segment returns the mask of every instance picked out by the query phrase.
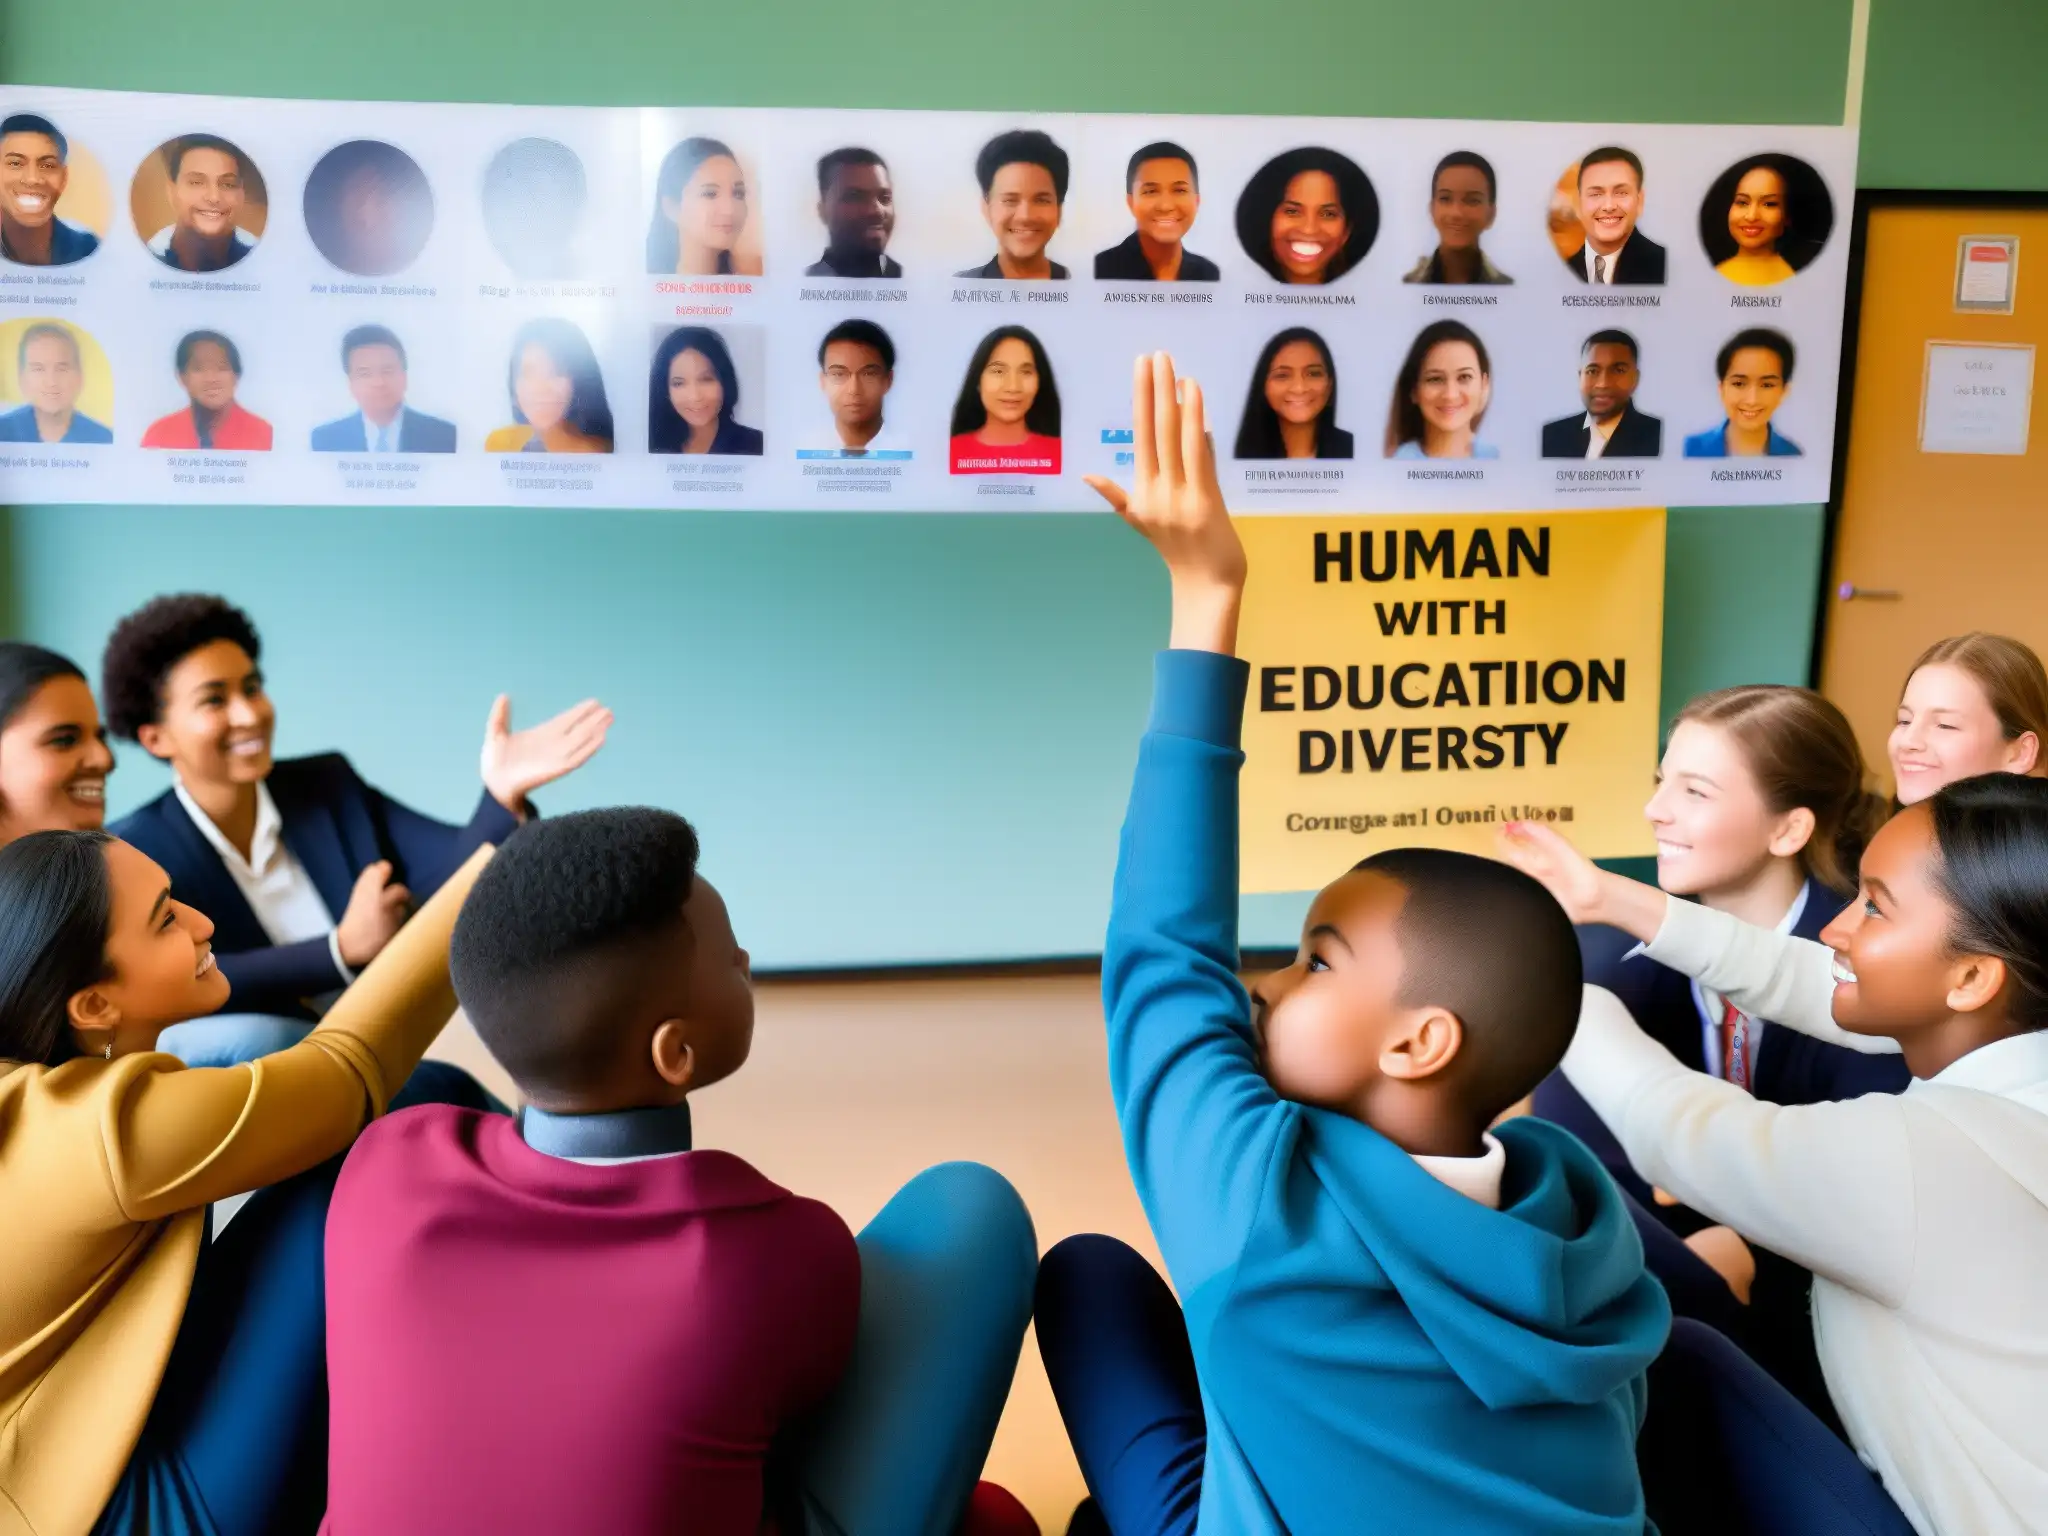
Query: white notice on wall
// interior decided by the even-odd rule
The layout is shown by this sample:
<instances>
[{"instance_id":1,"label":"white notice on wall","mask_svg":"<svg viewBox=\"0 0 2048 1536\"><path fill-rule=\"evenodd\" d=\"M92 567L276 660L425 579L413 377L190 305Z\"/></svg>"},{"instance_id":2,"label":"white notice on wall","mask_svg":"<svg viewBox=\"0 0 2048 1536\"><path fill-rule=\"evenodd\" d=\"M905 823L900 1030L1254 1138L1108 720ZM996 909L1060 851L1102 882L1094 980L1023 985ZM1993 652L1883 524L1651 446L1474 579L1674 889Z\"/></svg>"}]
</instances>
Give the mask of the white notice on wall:
<instances>
[{"instance_id":1,"label":"white notice on wall","mask_svg":"<svg viewBox=\"0 0 2048 1536\"><path fill-rule=\"evenodd\" d=\"M2019 241L2017 236L1965 236L1959 242L1958 260L1954 308L1959 312L2011 314L2014 308Z\"/></svg>"},{"instance_id":2,"label":"white notice on wall","mask_svg":"<svg viewBox=\"0 0 2048 1536\"><path fill-rule=\"evenodd\" d=\"M1921 451L1928 453L2023 455L2027 449L2035 348L2030 345L1983 345L1932 341L1928 343L1921 428Z\"/></svg>"}]
</instances>

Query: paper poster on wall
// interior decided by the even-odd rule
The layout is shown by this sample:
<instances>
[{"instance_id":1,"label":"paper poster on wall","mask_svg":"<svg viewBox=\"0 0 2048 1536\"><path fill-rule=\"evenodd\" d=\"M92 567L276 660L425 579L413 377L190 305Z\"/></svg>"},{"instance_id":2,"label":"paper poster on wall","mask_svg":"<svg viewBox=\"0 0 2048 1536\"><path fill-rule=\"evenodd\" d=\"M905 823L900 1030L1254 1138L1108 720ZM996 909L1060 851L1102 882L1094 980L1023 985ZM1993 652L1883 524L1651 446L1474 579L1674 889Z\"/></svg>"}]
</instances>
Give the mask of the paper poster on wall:
<instances>
[{"instance_id":1,"label":"paper poster on wall","mask_svg":"<svg viewBox=\"0 0 2048 1536\"><path fill-rule=\"evenodd\" d=\"M1958 312L2012 314L2015 303L2019 241L2017 236L1966 236L1959 240L1954 308Z\"/></svg>"},{"instance_id":2,"label":"paper poster on wall","mask_svg":"<svg viewBox=\"0 0 2048 1536\"><path fill-rule=\"evenodd\" d=\"M2035 348L2020 344L1977 344L1931 341L1927 345L1920 442L1924 453L2024 455L2028 446Z\"/></svg>"},{"instance_id":3,"label":"paper poster on wall","mask_svg":"<svg viewBox=\"0 0 2048 1536\"><path fill-rule=\"evenodd\" d=\"M1208 387L1231 504L1266 512L1819 502L1829 489L1856 135L1830 127L322 102L4 87L0 93L9 183L0 251L0 318L25 322L26 342L0 358L0 492L8 501L1097 512L1083 477L1127 468L1129 359L1162 347Z\"/></svg>"},{"instance_id":4,"label":"paper poster on wall","mask_svg":"<svg viewBox=\"0 0 2048 1536\"><path fill-rule=\"evenodd\" d=\"M1652 851L1641 809L1657 752L1665 535L1662 509L1556 514L1345 516L1242 522L1251 569L1239 645L1253 672L1245 722L1240 834L1243 888L1248 892L1314 890L1377 849L1413 843L1487 853L1502 822L1527 818L1558 826L1587 855L1618 858Z\"/></svg>"}]
</instances>

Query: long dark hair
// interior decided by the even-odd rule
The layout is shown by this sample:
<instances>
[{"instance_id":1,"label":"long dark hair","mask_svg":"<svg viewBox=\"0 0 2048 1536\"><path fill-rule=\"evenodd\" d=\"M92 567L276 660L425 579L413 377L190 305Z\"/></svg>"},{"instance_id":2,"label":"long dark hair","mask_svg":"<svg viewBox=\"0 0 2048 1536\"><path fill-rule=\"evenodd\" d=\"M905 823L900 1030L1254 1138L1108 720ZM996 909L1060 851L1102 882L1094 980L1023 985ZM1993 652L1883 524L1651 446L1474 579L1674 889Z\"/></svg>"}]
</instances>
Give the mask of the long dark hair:
<instances>
[{"instance_id":1,"label":"long dark hair","mask_svg":"<svg viewBox=\"0 0 2048 1536\"><path fill-rule=\"evenodd\" d=\"M567 425L584 436L614 441L614 426L599 364L588 340L576 325L562 318L544 317L527 321L514 336L508 366L508 390L515 422L529 424L518 404L516 388L521 358L529 345L542 349L559 370L572 379L572 395L564 418Z\"/></svg>"},{"instance_id":2,"label":"long dark hair","mask_svg":"<svg viewBox=\"0 0 2048 1536\"><path fill-rule=\"evenodd\" d=\"M1330 384L1329 398L1315 421L1315 458L1331 457L1331 435L1336 423L1338 375L1329 348L1317 332L1303 326L1281 331L1267 343L1255 364L1235 448L1235 457L1242 459L1278 459L1287 456L1279 416L1266 397L1265 382L1278 352L1290 344L1303 341L1315 347L1327 371Z\"/></svg>"},{"instance_id":3,"label":"long dark hair","mask_svg":"<svg viewBox=\"0 0 2048 1536\"><path fill-rule=\"evenodd\" d=\"M675 272L680 256L680 223L664 211L663 200L679 201L697 169L711 158L726 157L737 162L738 158L724 142L704 136L692 136L675 145L665 156L658 171L646 244L647 271L654 274ZM720 273L732 271L730 251L720 254Z\"/></svg>"},{"instance_id":4,"label":"long dark hair","mask_svg":"<svg viewBox=\"0 0 2048 1536\"><path fill-rule=\"evenodd\" d=\"M77 1055L69 1030L68 999L109 976L105 954L112 913L112 884L104 850L114 839L99 831L40 831L19 838L0 848L0 908L8 917L0 926L0 1060L53 1067Z\"/></svg>"},{"instance_id":5,"label":"long dark hair","mask_svg":"<svg viewBox=\"0 0 2048 1536\"><path fill-rule=\"evenodd\" d=\"M1245 253L1274 279L1283 283L1288 280L1272 253L1271 222L1294 176L1316 170L1329 175L1335 183L1348 226L1347 243L1326 268L1325 282L1335 282L1365 257L1377 237L1380 205L1371 182L1361 167L1344 155L1324 147L1302 147L1285 152L1266 163L1247 184L1236 206L1236 228Z\"/></svg>"},{"instance_id":6,"label":"long dark hair","mask_svg":"<svg viewBox=\"0 0 2048 1536\"><path fill-rule=\"evenodd\" d=\"M60 654L26 642L0 641L0 730L4 730L47 681L68 676L87 682L85 674L73 663Z\"/></svg>"},{"instance_id":7,"label":"long dark hair","mask_svg":"<svg viewBox=\"0 0 2048 1536\"><path fill-rule=\"evenodd\" d=\"M1465 342L1474 348L1483 378L1491 379L1490 358L1478 334L1461 322L1447 319L1434 322L1419 332L1405 359L1396 380L1390 405L1384 452L1390 457L1406 441L1424 442L1426 426L1420 408L1413 398L1427 354L1436 346L1447 342ZM1473 418L1475 437L1484 415L1484 407Z\"/></svg>"},{"instance_id":8,"label":"long dark hair","mask_svg":"<svg viewBox=\"0 0 2048 1536\"><path fill-rule=\"evenodd\" d=\"M1713 183L1702 202L1699 217L1700 236L1710 262L1716 265L1736 255L1738 248L1728 225L1733 199L1742 178L1754 169L1766 169L1777 175L1784 190L1786 223L1776 249L1795 271L1803 270L1821 251L1832 230L1834 215L1833 200L1822 176L1807 162L1777 152L1751 156L1727 170Z\"/></svg>"},{"instance_id":9,"label":"long dark hair","mask_svg":"<svg viewBox=\"0 0 2048 1536\"><path fill-rule=\"evenodd\" d=\"M951 435L957 437L979 431L987 422L987 411L980 398L980 379L996 347L1005 340L1017 339L1029 346L1039 378L1038 390L1025 418L1028 432L1057 439L1060 435L1061 405L1049 357L1035 333L1022 326L1004 326L987 333L971 358L952 414Z\"/></svg>"},{"instance_id":10,"label":"long dark hair","mask_svg":"<svg viewBox=\"0 0 2048 1536\"><path fill-rule=\"evenodd\" d=\"M674 408L669 396L668 375L675 358L692 349L706 357L719 381L723 396L719 418L719 434L732 424L741 393L736 369L722 337L711 328L691 326L670 331L655 353L649 377L648 422L650 453L681 454L686 446L691 429Z\"/></svg>"},{"instance_id":11,"label":"long dark hair","mask_svg":"<svg viewBox=\"0 0 2048 1536\"><path fill-rule=\"evenodd\" d=\"M2005 997L2010 1018L2026 1030L2048 1028L2048 781L2004 773L1992 773L1954 781L1928 799L1940 860L1934 879L1954 914L1948 943L1955 953L1989 955L2004 962L2008 978Z\"/></svg>"}]
</instances>

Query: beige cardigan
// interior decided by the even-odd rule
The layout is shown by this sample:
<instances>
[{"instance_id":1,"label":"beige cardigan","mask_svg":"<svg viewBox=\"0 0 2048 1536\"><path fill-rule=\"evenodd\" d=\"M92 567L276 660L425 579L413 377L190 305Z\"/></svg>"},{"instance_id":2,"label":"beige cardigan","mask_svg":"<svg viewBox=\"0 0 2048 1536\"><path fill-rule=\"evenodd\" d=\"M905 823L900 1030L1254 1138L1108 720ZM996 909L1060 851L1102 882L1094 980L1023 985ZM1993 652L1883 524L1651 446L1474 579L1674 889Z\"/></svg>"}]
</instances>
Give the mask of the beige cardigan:
<instances>
[{"instance_id":1,"label":"beige cardigan","mask_svg":"<svg viewBox=\"0 0 2048 1536\"><path fill-rule=\"evenodd\" d=\"M92 1528L138 1441L185 1311L210 1203L287 1179L342 1152L410 1073L455 1008L447 961L454 918L490 851L482 848L407 924L302 1043L246 1065L190 1070L164 1053L70 1060L56 1067L0 1063L0 1481L0 1535L70 1536Z\"/></svg>"}]
</instances>

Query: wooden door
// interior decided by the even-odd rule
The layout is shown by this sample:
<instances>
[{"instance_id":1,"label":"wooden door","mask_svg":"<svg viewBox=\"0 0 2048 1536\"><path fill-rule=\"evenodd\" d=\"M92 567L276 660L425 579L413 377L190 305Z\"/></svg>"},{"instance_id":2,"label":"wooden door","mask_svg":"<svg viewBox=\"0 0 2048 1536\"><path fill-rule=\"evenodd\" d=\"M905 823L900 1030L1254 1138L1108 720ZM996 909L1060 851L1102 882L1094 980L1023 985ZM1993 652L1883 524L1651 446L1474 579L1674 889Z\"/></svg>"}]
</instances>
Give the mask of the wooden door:
<instances>
[{"instance_id":1,"label":"wooden door","mask_svg":"<svg viewBox=\"0 0 2048 1536\"><path fill-rule=\"evenodd\" d=\"M2048 209L1958 205L1878 207L1869 216L1844 479L1824 619L1820 687L1848 713L1872 768L1889 784L1884 747L1906 671L1914 657L1936 639L1976 629L2013 635L2048 657L2048 426L2040 407L2048 361ZM2037 344L2036 384L2028 451L2022 456L1927 454L1920 450L1921 407L1929 342ZM2017 235L2020 243L2014 311L2010 316L1955 312L1958 242L1966 236Z\"/></svg>"}]
</instances>

